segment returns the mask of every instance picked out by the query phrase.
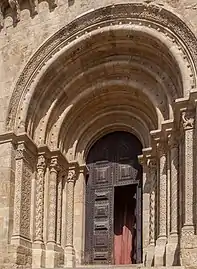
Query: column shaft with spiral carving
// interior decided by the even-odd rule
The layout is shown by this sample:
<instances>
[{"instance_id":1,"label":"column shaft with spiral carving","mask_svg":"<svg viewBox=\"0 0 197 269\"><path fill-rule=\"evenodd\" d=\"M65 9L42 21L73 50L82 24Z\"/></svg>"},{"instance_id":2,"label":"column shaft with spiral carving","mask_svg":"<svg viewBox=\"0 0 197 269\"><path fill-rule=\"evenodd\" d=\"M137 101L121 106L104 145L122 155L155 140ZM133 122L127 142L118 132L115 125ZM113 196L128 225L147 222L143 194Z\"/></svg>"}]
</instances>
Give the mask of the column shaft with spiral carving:
<instances>
[{"instance_id":1,"label":"column shaft with spiral carving","mask_svg":"<svg viewBox=\"0 0 197 269\"><path fill-rule=\"evenodd\" d=\"M69 267L73 267L74 265L75 259L75 255L73 245L73 230L74 210L74 188L76 177L76 173L74 169L70 170L69 169L67 180L67 208L66 213L67 211L66 225L67 229L66 234L66 239L65 258L65 266Z\"/></svg>"},{"instance_id":2,"label":"column shaft with spiral carving","mask_svg":"<svg viewBox=\"0 0 197 269\"><path fill-rule=\"evenodd\" d=\"M155 205L156 191L156 184L157 166L156 159L153 157L149 158L148 158L146 165L147 165L147 173L148 181L150 182L149 195L149 240L148 245L149 243L146 253L146 261L145 266L150 267L152 266L154 262L155 248L155 227L156 227L155 223L156 203Z\"/></svg>"},{"instance_id":3,"label":"column shaft with spiral carving","mask_svg":"<svg viewBox=\"0 0 197 269\"><path fill-rule=\"evenodd\" d=\"M155 244L155 195L156 177L156 160L152 158L148 164L149 170L149 176L151 180L150 198L150 222L149 239L149 244L154 246Z\"/></svg>"},{"instance_id":4,"label":"column shaft with spiral carving","mask_svg":"<svg viewBox=\"0 0 197 269\"><path fill-rule=\"evenodd\" d=\"M158 266L164 266L165 264L166 247L167 237L167 150L165 142L161 141L158 145L159 166L159 210L158 212L159 222L158 237L156 242L155 255L155 265Z\"/></svg>"},{"instance_id":5,"label":"column shaft with spiral carving","mask_svg":"<svg viewBox=\"0 0 197 269\"><path fill-rule=\"evenodd\" d=\"M193 177L194 179L193 163L194 137L193 139L194 133L193 135L194 128L195 114L195 110L187 110L182 113L182 122L185 134L185 182L184 180L185 188L185 218L183 230L185 230L192 234L194 233L193 207L194 200L193 198L194 190Z\"/></svg>"},{"instance_id":6,"label":"column shaft with spiral carving","mask_svg":"<svg viewBox=\"0 0 197 269\"><path fill-rule=\"evenodd\" d=\"M43 241L43 223L44 205L44 182L45 170L46 166L45 157L42 155L41 154L38 158L37 168L36 185L36 211L35 230L35 237L34 242L38 242L42 243Z\"/></svg>"},{"instance_id":7,"label":"column shaft with spiral carving","mask_svg":"<svg viewBox=\"0 0 197 269\"><path fill-rule=\"evenodd\" d=\"M49 202L48 213L48 236L47 243L51 243L55 244L56 242L56 204L57 186L57 182L58 174L59 166L58 168L57 158L52 158L51 161L50 165L49 182L48 199L49 197L48 204Z\"/></svg>"}]
</instances>

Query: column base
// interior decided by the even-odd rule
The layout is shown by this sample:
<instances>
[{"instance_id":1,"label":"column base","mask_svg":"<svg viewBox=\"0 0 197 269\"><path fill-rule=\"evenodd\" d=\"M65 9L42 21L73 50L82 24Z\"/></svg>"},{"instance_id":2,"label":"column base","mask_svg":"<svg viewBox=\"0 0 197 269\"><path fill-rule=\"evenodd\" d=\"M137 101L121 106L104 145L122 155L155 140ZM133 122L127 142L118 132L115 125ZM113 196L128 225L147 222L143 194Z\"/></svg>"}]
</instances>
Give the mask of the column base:
<instances>
[{"instance_id":1,"label":"column base","mask_svg":"<svg viewBox=\"0 0 197 269\"><path fill-rule=\"evenodd\" d=\"M180 253L180 248L178 242L178 235L170 235L168 241L168 242L166 246L166 266L176 266L180 265L180 259L179 261Z\"/></svg>"},{"instance_id":2,"label":"column base","mask_svg":"<svg viewBox=\"0 0 197 269\"><path fill-rule=\"evenodd\" d=\"M150 267L154 266L155 250L155 245L150 245L147 247L146 256L145 265L146 267Z\"/></svg>"},{"instance_id":3,"label":"column base","mask_svg":"<svg viewBox=\"0 0 197 269\"><path fill-rule=\"evenodd\" d=\"M66 267L70 267L72 268L76 266L76 261L74 248L71 246L66 246L65 250L64 254L65 252L64 261L64 266Z\"/></svg>"},{"instance_id":4,"label":"column base","mask_svg":"<svg viewBox=\"0 0 197 269\"><path fill-rule=\"evenodd\" d=\"M32 268L36 268L45 267L45 263L46 253L44 244L39 242L35 242L32 246Z\"/></svg>"},{"instance_id":5,"label":"column base","mask_svg":"<svg viewBox=\"0 0 197 269\"><path fill-rule=\"evenodd\" d=\"M166 258L166 240L167 242L166 238L158 238L156 242L155 253L155 261L154 265L157 266L165 266Z\"/></svg>"},{"instance_id":6,"label":"column base","mask_svg":"<svg viewBox=\"0 0 197 269\"><path fill-rule=\"evenodd\" d=\"M11 239L11 243L8 247L7 255L5 263L7 263L8 260L9 262L11 267L13 268L21 266L27 267L27 268L32 266L32 245L30 241L20 236L13 236Z\"/></svg>"},{"instance_id":7,"label":"column base","mask_svg":"<svg viewBox=\"0 0 197 269\"><path fill-rule=\"evenodd\" d=\"M52 243L47 243L46 248L46 258L45 267L48 268L53 268L57 267L58 263L58 254L56 250L56 244Z\"/></svg>"},{"instance_id":8,"label":"column base","mask_svg":"<svg viewBox=\"0 0 197 269\"><path fill-rule=\"evenodd\" d=\"M180 254L181 265L185 266L189 268L197 268L197 235L194 234L194 227L191 225L187 225L182 228L181 235Z\"/></svg>"}]
</instances>

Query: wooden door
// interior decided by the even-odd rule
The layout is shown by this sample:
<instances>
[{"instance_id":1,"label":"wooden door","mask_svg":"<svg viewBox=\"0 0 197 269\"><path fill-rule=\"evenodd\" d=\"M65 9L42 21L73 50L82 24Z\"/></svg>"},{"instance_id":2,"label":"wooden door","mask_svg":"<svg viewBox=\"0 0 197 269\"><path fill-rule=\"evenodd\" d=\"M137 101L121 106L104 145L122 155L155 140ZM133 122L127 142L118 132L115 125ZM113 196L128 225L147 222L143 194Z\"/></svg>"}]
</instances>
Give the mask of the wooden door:
<instances>
[{"instance_id":1,"label":"wooden door","mask_svg":"<svg viewBox=\"0 0 197 269\"><path fill-rule=\"evenodd\" d=\"M89 170L89 174L86 187L86 227L85 250L85 264L113 264L113 224L114 188L115 186L131 184L138 184L141 176L141 171L137 159L137 155L141 154L141 145L138 139L131 134L123 132L115 132L104 137L97 142L92 148L87 159L87 163ZM140 221L141 217L141 211L139 215L140 208L138 203L137 215L139 213L137 234L136 251L141 253L141 247L140 243L141 237L141 225ZM137 261L141 262L139 258L141 254L137 254ZM139 200L141 198L138 193Z\"/></svg>"}]
</instances>

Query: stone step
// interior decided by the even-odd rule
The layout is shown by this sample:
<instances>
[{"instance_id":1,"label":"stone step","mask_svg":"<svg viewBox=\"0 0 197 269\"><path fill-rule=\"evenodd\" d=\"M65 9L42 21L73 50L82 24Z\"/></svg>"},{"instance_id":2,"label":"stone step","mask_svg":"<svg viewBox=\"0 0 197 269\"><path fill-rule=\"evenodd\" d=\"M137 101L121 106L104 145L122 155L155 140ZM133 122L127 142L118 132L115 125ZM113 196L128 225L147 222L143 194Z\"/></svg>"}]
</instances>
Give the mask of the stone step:
<instances>
[{"instance_id":1,"label":"stone step","mask_svg":"<svg viewBox=\"0 0 197 269\"><path fill-rule=\"evenodd\" d=\"M130 264L128 265L117 265L119 266L111 265L94 265L78 266L74 269L185 269L185 267L183 266L161 266L147 267L142 264ZM45 268L48 269L72 269L67 267L66 267L63 267L59 268ZM36 268L31 268L34 269L38 269Z\"/></svg>"}]
</instances>

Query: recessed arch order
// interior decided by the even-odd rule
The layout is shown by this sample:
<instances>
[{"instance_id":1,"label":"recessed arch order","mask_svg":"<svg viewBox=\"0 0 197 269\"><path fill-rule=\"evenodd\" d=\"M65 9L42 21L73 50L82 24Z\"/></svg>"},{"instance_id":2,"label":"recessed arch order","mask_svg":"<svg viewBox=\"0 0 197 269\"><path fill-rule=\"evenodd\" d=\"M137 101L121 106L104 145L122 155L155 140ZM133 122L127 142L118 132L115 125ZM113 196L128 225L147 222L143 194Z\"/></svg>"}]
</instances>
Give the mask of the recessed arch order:
<instances>
[{"instance_id":1,"label":"recessed arch order","mask_svg":"<svg viewBox=\"0 0 197 269\"><path fill-rule=\"evenodd\" d=\"M173 119L173 105L176 99L189 96L190 91L196 87L197 41L194 35L187 25L177 16L163 7L152 4L140 3L111 5L92 11L78 18L57 32L44 43L31 58L20 75L14 88L9 107L5 129L19 134L26 131L37 145L46 144L51 148L61 148L70 158L74 158L78 150L91 144L91 141L84 142L82 137L87 140L87 130L91 135L90 139L95 139L103 129L109 131L104 124L116 129L128 128L129 116L131 120L135 114L141 118L136 126L135 132L140 138L142 130L159 129L163 120ZM110 108L117 116L117 123L110 114ZM144 146L148 146L150 140L144 137L142 142L147 141ZM83 132L73 132L73 130L82 128ZM107 115L105 120L101 121L104 115Z\"/></svg>"}]
</instances>

